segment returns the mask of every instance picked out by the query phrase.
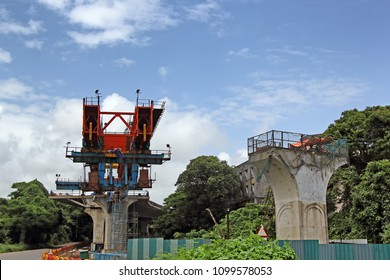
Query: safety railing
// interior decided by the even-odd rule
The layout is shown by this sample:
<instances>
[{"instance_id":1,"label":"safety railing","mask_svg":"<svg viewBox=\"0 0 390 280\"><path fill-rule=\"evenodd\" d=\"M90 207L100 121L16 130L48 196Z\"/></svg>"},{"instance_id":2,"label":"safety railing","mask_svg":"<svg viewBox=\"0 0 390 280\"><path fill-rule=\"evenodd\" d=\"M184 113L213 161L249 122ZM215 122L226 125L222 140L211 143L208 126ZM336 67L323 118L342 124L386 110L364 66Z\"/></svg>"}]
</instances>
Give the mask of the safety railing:
<instances>
[{"instance_id":1,"label":"safety railing","mask_svg":"<svg viewBox=\"0 0 390 280\"><path fill-rule=\"evenodd\" d=\"M153 105L154 108L158 108L163 109L165 108L165 101L156 101L148 99L138 99L138 101L137 105L140 107L151 107Z\"/></svg>"},{"instance_id":2,"label":"safety railing","mask_svg":"<svg viewBox=\"0 0 390 280\"><path fill-rule=\"evenodd\" d=\"M83 101L84 105L99 105L100 99L100 97L96 96L98 97L87 97L83 98Z\"/></svg>"},{"instance_id":3,"label":"safety railing","mask_svg":"<svg viewBox=\"0 0 390 280\"><path fill-rule=\"evenodd\" d=\"M96 153L100 153L109 154L118 155L118 152L115 150L102 150L102 149L91 151L85 149L81 147L66 147L66 157L72 157L77 153L90 153L88 152ZM148 155L163 155L163 158L170 158L171 156L171 150L138 150L133 150L135 151L125 152L121 151L123 156L130 155L143 155L141 154Z\"/></svg>"},{"instance_id":4,"label":"safety railing","mask_svg":"<svg viewBox=\"0 0 390 280\"><path fill-rule=\"evenodd\" d=\"M330 137L326 137L319 135L309 135L297 133L282 131L272 130L265 133L248 138L248 155L257 152L263 152L273 148L278 148L295 150L308 151L314 152L320 154L329 154L346 156L348 153L348 147L345 139L334 140Z\"/></svg>"}]
</instances>

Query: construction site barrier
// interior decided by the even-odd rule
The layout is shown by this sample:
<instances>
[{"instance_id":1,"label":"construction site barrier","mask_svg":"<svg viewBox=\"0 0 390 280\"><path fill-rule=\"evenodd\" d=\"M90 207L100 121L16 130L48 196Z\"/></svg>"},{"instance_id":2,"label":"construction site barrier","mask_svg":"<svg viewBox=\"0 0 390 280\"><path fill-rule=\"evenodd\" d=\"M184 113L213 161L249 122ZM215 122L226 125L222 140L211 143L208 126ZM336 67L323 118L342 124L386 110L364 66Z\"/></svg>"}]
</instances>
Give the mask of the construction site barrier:
<instances>
[{"instance_id":1,"label":"construction site barrier","mask_svg":"<svg viewBox=\"0 0 390 280\"><path fill-rule=\"evenodd\" d=\"M132 260L146 260L156 258L164 254L169 253L174 255L182 248L190 249L195 248L202 245L211 243L211 239L176 239L166 240L162 238L142 238L138 239L128 239L128 250L127 259Z\"/></svg>"},{"instance_id":2,"label":"construction site barrier","mask_svg":"<svg viewBox=\"0 0 390 280\"><path fill-rule=\"evenodd\" d=\"M80 243L76 243L68 245L63 246L59 248L54 249L50 249L46 252L43 253L41 259L44 260L78 260L89 259L88 252L88 250L77 250L77 249L89 244L89 242L87 243L84 242Z\"/></svg>"},{"instance_id":3,"label":"construction site barrier","mask_svg":"<svg viewBox=\"0 0 390 280\"><path fill-rule=\"evenodd\" d=\"M390 260L390 244L349 244L345 243L333 244L319 244L319 240L291 240L289 241L283 240L278 241L279 246L283 246L284 243L289 243L297 255L299 260ZM162 238L146 238L142 239L128 239L128 253L127 258L130 260L149 260L160 256L166 253L176 254L180 248L195 248L203 244L211 243L212 241L208 239L171 240L165 240Z\"/></svg>"},{"instance_id":4,"label":"construction site barrier","mask_svg":"<svg viewBox=\"0 0 390 280\"><path fill-rule=\"evenodd\" d=\"M93 260L125 260L127 259L127 255L126 254L108 253L98 253L92 252L90 255L90 259Z\"/></svg>"}]
</instances>

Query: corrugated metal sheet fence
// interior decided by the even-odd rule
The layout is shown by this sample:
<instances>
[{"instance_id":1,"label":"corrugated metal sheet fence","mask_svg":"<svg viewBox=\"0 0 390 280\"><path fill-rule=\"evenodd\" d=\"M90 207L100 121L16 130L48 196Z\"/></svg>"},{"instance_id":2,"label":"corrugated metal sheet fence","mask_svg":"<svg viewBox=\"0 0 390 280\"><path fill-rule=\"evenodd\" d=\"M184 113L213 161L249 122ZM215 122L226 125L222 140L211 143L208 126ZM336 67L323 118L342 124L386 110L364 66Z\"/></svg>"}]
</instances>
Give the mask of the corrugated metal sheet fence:
<instances>
[{"instance_id":1,"label":"corrugated metal sheet fence","mask_svg":"<svg viewBox=\"0 0 390 280\"><path fill-rule=\"evenodd\" d=\"M201 245L211 243L211 240L205 239L176 240L165 240L162 238L147 238L143 239L128 239L128 254L127 256L129 260L143 260L152 259L164 253L170 253L174 254L181 248L185 248L189 249L197 247Z\"/></svg>"},{"instance_id":2,"label":"corrugated metal sheet fence","mask_svg":"<svg viewBox=\"0 0 390 280\"><path fill-rule=\"evenodd\" d=\"M321 244L316 240L291 240L293 241L279 241L279 245L282 246L285 242L289 243L296 253L299 259L304 260L390 260L390 244ZM201 245L211 243L211 240L206 239L176 240L165 240L162 238L147 238L143 239L128 239L128 250L127 259L132 260L143 260L152 259L164 253L170 253L174 254L181 248L194 248Z\"/></svg>"},{"instance_id":3,"label":"corrugated metal sheet fence","mask_svg":"<svg viewBox=\"0 0 390 280\"><path fill-rule=\"evenodd\" d=\"M390 244L347 244L343 243L339 244L319 244L317 240L295 240L291 241L279 241L281 246L284 242L288 242L301 260L390 260Z\"/></svg>"}]
</instances>

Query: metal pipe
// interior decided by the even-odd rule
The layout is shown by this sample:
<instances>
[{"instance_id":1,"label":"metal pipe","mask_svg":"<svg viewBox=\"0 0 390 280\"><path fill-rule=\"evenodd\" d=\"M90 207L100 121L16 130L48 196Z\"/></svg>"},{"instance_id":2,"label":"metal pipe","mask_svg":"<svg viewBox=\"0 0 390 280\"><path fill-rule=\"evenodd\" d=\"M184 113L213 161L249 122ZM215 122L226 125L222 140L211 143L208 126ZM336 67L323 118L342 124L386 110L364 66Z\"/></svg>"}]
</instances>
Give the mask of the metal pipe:
<instances>
[{"instance_id":1,"label":"metal pipe","mask_svg":"<svg viewBox=\"0 0 390 280\"><path fill-rule=\"evenodd\" d=\"M128 186L128 164L124 164L124 174L125 178L124 183L125 181L125 186Z\"/></svg>"},{"instance_id":2,"label":"metal pipe","mask_svg":"<svg viewBox=\"0 0 390 280\"><path fill-rule=\"evenodd\" d=\"M109 181L110 179L110 185L113 185L113 164L114 163L110 162L110 166L109 171L110 176Z\"/></svg>"}]
</instances>

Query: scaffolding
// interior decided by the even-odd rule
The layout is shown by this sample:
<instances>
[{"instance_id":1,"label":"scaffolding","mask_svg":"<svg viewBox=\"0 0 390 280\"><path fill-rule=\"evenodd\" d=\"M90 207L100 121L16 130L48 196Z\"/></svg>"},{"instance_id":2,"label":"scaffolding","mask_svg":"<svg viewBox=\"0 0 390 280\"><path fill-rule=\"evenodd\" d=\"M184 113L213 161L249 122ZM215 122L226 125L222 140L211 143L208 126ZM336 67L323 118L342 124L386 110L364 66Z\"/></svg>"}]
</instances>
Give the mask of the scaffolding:
<instances>
[{"instance_id":1,"label":"scaffolding","mask_svg":"<svg viewBox=\"0 0 390 280\"><path fill-rule=\"evenodd\" d=\"M139 235L138 223L139 221L139 216L138 212L133 211L129 213L128 226L127 232L127 236L129 239L133 239L138 237Z\"/></svg>"},{"instance_id":2,"label":"scaffolding","mask_svg":"<svg viewBox=\"0 0 390 280\"><path fill-rule=\"evenodd\" d=\"M128 218L127 211L124 206L125 202L121 200L115 200L112 202L112 208L113 212L112 219L110 239L111 248L108 249L113 252L125 253L127 249L127 238L123 233L127 231L127 222Z\"/></svg>"}]
</instances>

